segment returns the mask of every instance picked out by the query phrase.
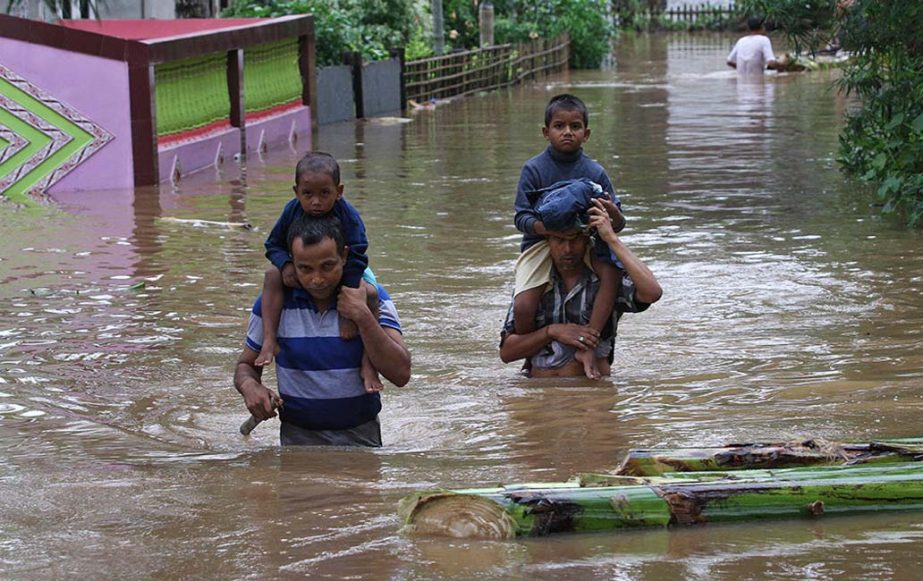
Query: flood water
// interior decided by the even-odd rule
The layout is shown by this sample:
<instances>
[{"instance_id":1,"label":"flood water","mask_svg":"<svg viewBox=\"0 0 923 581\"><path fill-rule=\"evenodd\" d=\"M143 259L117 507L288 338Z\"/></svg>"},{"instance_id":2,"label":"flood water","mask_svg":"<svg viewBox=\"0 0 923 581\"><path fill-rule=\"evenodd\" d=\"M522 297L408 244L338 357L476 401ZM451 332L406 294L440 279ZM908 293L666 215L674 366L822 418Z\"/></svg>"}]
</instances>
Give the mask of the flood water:
<instances>
[{"instance_id":1,"label":"flood water","mask_svg":"<svg viewBox=\"0 0 923 581\"><path fill-rule=\"evenodd\" d=\"M396 119L322 126L315 146L340 158L347 198L361 211L369 230L371 264L398 307L415 367L410 385L383 392L383 450L279 449L275 420L243 439L236 428L248 415L230 380L266 262L261 243L291 192L292 170L301 148L253 157L243 175L233 162L156 191L82 193L31 211L0 204L0 574L4 578L92 577L121 578L617 578L915 578L923 560L922 513L896 513L494 542L405 537L398 532L397 500L419 489L562 480L577 472L612 469L628 448L810 438L848 440L923 435L923 262L920 233L879 215L868 192L842 179L834 159L846 102L831 89L831 73L772 76L757 84L740 83L723 62L733 37L676 35L623 40L611 70L568 73L536 84L457 101ZM498 333L508 302L519 236L512 224L512 202L521 163L543 147L540 126L546 99L563 90L581 95L591 108L589 152L609 170L629 218L624 240L658 275L666 296L646 313L622 319L613 376L607 380L526 380L497 356ZM253 231L179 222L174 219L249 222Z\"/></svg>"}]
</instances>

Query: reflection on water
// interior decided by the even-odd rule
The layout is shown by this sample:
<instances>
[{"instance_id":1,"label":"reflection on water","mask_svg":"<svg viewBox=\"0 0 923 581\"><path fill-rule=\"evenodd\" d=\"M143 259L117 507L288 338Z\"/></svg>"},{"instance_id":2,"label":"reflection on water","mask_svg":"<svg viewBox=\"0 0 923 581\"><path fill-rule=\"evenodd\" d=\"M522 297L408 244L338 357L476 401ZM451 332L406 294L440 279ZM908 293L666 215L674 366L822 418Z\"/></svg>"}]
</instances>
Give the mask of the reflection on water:
<instances>
[{"instance_id":1,"label":"reflection on water","mask_svg":"<svg viewBox=\"0 0 923 581\"><path fill-rule=\"evenodd\" d=\"M382 419L385 448L379 451L279 450L275 424L260 426L248 440L235 432L246 413L229 380L265 264L261 242L291 192L292 168L303 147L254 157L244 174L230 164L157 191L83 193L60 198L59 205L27 212L0 205L4 227L0 254L0 572L15 577L109 576L234 577L366 576L411 578L496 576L653 578L818 577L909 578L921 563L922 531L916 515L891 515L489 543L405 538L397 533L396 500L414 489L557 479L614 466L627 448L814 436L837 440L919 435L923 370L920 235L878 217L866 194L843 180L835 167L836 136L847 103L830 90L830 74L772 75L744 84L723 63L733 38L719 36L636 37L619 45L614 70L581 72L416 113L409 124L378 120L321 127L316 145L341 159L346 194L367 220L372 268L395 298L414 359L414 377L407 388L385 390ZM512 199L522 162L542 148L541 115L549 95L567 90L584 97L591 110L589 153L609 169L630 218L625 239L659 274L666 297L647 313L623 319L613 377L608 381L523 379L497 357L498 330L507 308L519 236L512 225ZM252 230L163 218L250 223Z\"/></svg>"}]
</instances>

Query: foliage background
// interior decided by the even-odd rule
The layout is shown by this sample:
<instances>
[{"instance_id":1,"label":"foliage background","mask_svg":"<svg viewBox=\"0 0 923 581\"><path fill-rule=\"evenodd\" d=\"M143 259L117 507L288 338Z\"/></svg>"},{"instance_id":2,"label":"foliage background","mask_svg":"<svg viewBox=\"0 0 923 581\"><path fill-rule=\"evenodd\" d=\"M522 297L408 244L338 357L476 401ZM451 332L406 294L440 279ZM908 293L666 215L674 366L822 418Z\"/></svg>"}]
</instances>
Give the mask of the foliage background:
<instances>
[{"instance_id":1,"label":"foliage background","mask_svg":"<svg viewBox=\"0 0 923 581\"><path fill-rule=\"evenodd\" d=\"M785 35L797 54L806 51L813 55L828 42L837 43L850 55L838 84L840 90L859 99L848 113L846 126L840 136L839 162L847 173L875 186L884 213L901 213L911 225L920 224L923 217L923 34L923 2L919 0L740 0L745 13L763 15L771 25Z\"/></svg>"},{"instance_id":2,"label":"foliage background","mask_svg":"<svg viewBox=\"0 0 923 581\"><path fill-rule=\"evenodd\" d=\"M923 33L923 0L737 0L744 15L763 15L769 25L783 33L798 55L806 50L813 55L827 42L839 40L851 56L838 87L846 93L857 96L859 105L850 111L840 142L839 161L848 173L876 185L885 212L902 212L911 224L922 223L923 213ZM344 52L358 51L369 60L386 58L390 49L404 46L408 60L432 54L432 19L429 0L235 0L223 15L267 17L310 12L316 16L318 64L340 64ZM496 44L515 43L569 32L572 42L571 67L596 68L610 52L613 30L610 0L494 0ZM443 0L446 50L473 48L479 44L478 12L481 0ZM644 6L644 0L617 0L616 5L632 14ZM7 0L7 12L21 0ZM89 11L89 2L80 0L79 6ZM45 0L48 5L56 6L58 2Z\"/></svg>"},{"instance_id":3,"label":"foliage background","mask_svg":"<svg viewBox=\"0 0 923 581\"><path fill-rule=\"evenodd\" d=\"M809 52L813 56L831 40L838 26L838 20L835 14L838 0L739 0L738 5L746 16L757 15L764 17L768 28L777 29L785 35L796 56Z\"/></svg>"},{"instance_id":4,"label":"foliage background","mask_svg":"<svg viewBox=\"0 0 923 581\"><path fill-rule=\"evenodd\" d=\"M524 42L536 38L551 38L567 31L571 38L571 66L575 68L598 68L606 56L610 54L613 31L610 15L610 4L608 0L494 0L495 24L495 43L499 44ZM444 0L445 21L449 39L457 33L457 40L450 40L453 47L477 47L479 40L478 15L480 1L472 0Z\"/></svg>"},{"instance_id":5,"label":"foliage background","mask_svg":"<svg viewBox=\"0 0 923 581\"><path fill-rule=\"evenodd\" d=\"M340 64L345 51L360 51L366 59L374 60L387 57L390 48L404 47L409 60L432 55L432 19L429 0L237 0L223 12L224 16L265 17L312 12L316 18L318 61L321 65ZM495 42L499 44L521 42L536 38L550 38L565 31L571 34L571 66L578 68L597 68L610 52L613 30L611 25L608 0L494 0L495 24ZM479 44L479 16L480 0L443 0L444 32L446 51L476 48Z\"/></svg>"},{"instance_id":6,"label":"foliage background","mask_svg":"<svg viewBox=\"0 0 923 581\"><path fill-rule=\"evenodd\" d=\"M918 0L855 0L842 3L837 15L842 47L853 54L840 83L842 89L859 97L861 106L850 113L845 131L840 135L840 162L849 173L876 185L885 212L901 212L911 225L920 224L923 216L923 34L923 4Z\"/></svg>"},{"instance_id":7,"label":"foliage background","mask_svg":"<svg viewBox=\"0 0 923 581\"><path fill-rule=\"evenodd\" d=\"M415 29L421 27L420 16L413 0L236 0L221 15L228 17L273 17L291 14L314 13L318 65L342 64L344 52L360 52L366 60L376 60L388 58L389 49L406 46L410 40Z\"/></svg>"}]
</instances>

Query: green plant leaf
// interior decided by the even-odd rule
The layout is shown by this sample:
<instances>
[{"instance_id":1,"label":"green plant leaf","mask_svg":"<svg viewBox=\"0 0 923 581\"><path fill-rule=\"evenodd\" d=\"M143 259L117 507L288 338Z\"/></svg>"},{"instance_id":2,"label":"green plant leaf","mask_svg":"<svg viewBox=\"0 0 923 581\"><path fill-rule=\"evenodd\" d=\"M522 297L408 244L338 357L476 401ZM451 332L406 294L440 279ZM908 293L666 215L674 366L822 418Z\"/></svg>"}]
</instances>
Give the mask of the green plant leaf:
<instances>
[{"instance_id":1,"label":"green plant leaf","mask_svg":"<svg viewBox=\"0 0 923 581\"><path fill-rule=\"evenodd\" d=\"M905 117L903 113L899 113L893 117L889 123L884 128L889 131L892 130L898 126L903 122Z\"/></svg>"},{"instance_id":2,"label":"green plant leaf","mask_svg":"<svg viewBox=\"0 0 923 581\"><path fill-rule=\"evenodd\" d=\"M911 126L915 131L919 133L923 133L923 112L911 122Z\"/></svg>"}]
</instances>

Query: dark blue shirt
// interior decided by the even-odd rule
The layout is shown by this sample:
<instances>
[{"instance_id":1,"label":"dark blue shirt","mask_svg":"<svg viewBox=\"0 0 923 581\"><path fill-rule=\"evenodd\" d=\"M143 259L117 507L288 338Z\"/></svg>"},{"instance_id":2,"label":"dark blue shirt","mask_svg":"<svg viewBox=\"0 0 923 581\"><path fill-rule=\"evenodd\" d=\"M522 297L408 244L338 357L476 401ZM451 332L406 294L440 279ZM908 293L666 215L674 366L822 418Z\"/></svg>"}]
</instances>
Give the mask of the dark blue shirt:
<instances>
[{"instance_id":1,"label":"dark blue shirt","mask_svg":"<svg viewBox=\"0 0 923 581\"><path fill-rule=\"evenodd\" d=\"M357 210L342 197L335 202L331 213L340 220L345 242L349 249L342 281L348 287L357 288L368 265L367 249L368 243L364 224ZM291 261L287 240L289 229L296 219L305 214L299 201L295 198L288 202L265 242L266 256L280 271L286 263Z\"/></svg>"},{"instance_id":2,"label":"dark blue shirt","mask_svg":"<svg viewBox=\"0 0 923 581\"><path fill-rule=\"evenodd\" d=\"M534 233L534 224L539 218L526 193L545 188L558 182L580 178L586 178L600 185L618 207L621 207L613 186L606 172L601 165L584 154L582 149L572 155L554 151L549 145L542 153L528 160L523 166L514 205L515 213L515 225L523 234L521 252L545 238Z\"/></svg>"}]
</instances>

